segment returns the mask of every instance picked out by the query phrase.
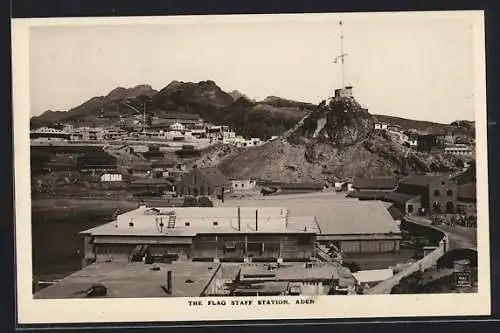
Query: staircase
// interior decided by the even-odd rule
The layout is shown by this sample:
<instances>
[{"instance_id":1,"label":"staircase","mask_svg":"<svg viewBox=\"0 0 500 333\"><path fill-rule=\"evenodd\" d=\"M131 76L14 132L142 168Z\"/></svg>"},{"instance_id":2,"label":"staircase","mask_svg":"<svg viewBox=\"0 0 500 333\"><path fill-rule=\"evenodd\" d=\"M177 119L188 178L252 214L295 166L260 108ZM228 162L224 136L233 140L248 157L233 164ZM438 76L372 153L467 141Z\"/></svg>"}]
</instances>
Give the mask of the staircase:
<instances>
[{"instance_id":1,"label":"staircase","mask_svg":"<svg viewBox=\"0 0 500 333\"><path fill-rule=\"evenodd\" d=\"M175 226L176 219L176 215L172 214L168 216L168 219L167 228L174 228Z\"/></svg>"},{"instance_id":2,"label":"staircase","mask_svg":"<svg viewBox=\"0 0 500 333\"><path fill-rule=\"evenodd\" d=\"M141 261L145 254L148 248L148 245L137 245L133 251L130 257L130 261L132 262L137 261Z\"/></svg>"}]
</instances>

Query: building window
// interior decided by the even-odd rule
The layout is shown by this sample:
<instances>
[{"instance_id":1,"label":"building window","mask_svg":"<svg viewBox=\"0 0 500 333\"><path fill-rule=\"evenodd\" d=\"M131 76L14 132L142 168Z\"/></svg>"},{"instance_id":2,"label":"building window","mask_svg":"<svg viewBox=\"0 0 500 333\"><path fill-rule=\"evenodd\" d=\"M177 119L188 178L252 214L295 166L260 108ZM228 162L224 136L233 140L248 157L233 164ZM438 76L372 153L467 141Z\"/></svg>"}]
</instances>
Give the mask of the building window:
<instances>
[{"instance_id":1,"label":"building window","mask_svg":"<svg viewBox=\"0 0 500 333\"><path fill-rule=\"evenodd\" d=\"M134 225L134 223L133 222L129 222L129 227L133 227Z\"/></svg>"},{"instance_id":2,"label":"building window","mask_svg":"<svg viewBox=\"0 0 500 333\"><path fill-rule=\"evenodd\" d=\"M440 196L440 191L439 190L435 190L434 192L434 196Z\"/></svg>"},{"instance_id":3,"label":"building window","mask_svg":"<svg viewBox=\"0 0 500 333\"><path fill-rule=\"evenodd\" d=\"M409 214L412 214L414 211L414 206L410 204L409 203L407 210Z\"/></svg>"},{"instance_id":4,"label":"building window","mask_svg":"<svg viewBox=\"0 0 500 333\"><path fill-rule=\"evenodd\" d=\"M190 222L185 222L185 226L190 226Z\"/></svg>"},{"instance_id":5,"label":"building window","mask_svg":"<svg viewBox=\"0 0 500 333\"><path fill-rule=\"evenodd\" d=\"M452 196L453 195L453 191L450 189L448 189L447 192L447 196Z\"/></svg>"},{"instance_id":6,"label":"building window","mask_svg":"<svg viewBox=\"0 0 500 333\"><path fill-rule=\"evenodd\" d=\"M217 226L218 224L217 220L216 222L215 220L213 223L214 226Z\"/></svg>"}]
</instances>

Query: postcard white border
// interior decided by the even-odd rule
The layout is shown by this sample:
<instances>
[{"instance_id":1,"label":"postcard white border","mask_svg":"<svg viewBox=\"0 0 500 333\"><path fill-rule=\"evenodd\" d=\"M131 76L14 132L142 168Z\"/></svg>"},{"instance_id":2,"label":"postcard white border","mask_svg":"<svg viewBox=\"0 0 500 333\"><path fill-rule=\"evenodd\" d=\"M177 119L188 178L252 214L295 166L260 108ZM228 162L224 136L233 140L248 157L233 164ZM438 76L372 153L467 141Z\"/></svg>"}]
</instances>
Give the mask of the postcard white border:
<instances>
[{"instance_id":1,"label":"postcard white border","mask_svg":"<svg viewBox=\"0 0 500 333\"><path fill-rule=\"evenodd\" d=\"M12 19L14 147L16 226L15 230L17 274L17 307L19 324L119 322L146 322L293 319L349 318L419 316L490 315L489 219L488 206L486 94L484 23L483 11L457 11L451 12L346 13L336 14L229 15L207 16L88 18L29 19ZM31 213L29 155L29 120L30 116L29 67L30 28L37 26L114 25L132 25L187 24L231 22L282 22L289 21L306 22L313 21L364 20L373 18L406 19L410 16L441 19L454 18L468 18L474 23L475 41L475 103L477 154L478 238L479 292L474 294L320 296L315 297L315 305L262 306L242 307L188 307L186 298L118 299L79 300L75 299L61 300L33 300L32 293L31 229L30 225ZM228 297L216 299L233 299Z\"/></svg>"}]
</instances>

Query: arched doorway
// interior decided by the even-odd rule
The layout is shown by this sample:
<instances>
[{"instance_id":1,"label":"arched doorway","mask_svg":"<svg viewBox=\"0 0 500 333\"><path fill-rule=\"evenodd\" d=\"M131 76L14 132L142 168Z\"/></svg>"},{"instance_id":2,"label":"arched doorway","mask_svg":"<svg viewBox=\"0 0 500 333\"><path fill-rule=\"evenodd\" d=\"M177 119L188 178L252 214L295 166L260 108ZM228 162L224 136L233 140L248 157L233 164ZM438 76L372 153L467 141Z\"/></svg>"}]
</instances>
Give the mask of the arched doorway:
<instances>
[{"instance_id":1,"label":"arched doorway","mask_svg":"<svg viewBox=\"0 0 500 333\"><path fill-rule=\"evenodd\" d=\"M453 203L454 202L448 201L446 204L446 213L450 214L454 214L455 212L455 207Z\"/></svg>"},{"instance_id":2,"label":"arched doorway","mask_svg":"<svg viewBox=\"0 0 500 333\"><path fill-rule=\"evenodd\" d=\"M441 209L441 204L437 201L433 203L432 208L432 213L435 214L441 214L442 210Z\"/></svg>"}]
</instances>

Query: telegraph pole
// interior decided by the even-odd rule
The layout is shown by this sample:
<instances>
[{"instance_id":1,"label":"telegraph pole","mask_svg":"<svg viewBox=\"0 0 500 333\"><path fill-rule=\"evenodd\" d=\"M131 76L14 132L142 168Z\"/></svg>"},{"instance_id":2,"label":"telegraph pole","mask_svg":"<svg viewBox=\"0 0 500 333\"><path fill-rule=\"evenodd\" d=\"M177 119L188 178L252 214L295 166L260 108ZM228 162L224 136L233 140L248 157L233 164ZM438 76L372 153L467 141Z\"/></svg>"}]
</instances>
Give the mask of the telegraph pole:
<instances>
[{"instance_id":1,"label":"telegraph pole","mask_svg":"<svg viewBox=\"0 0 500 333\"><path fill-rule=\"evenodd\" d=\"M343 90L345 87L345 68L344 70L345 64L345 58L348 54L349 53L344 53L344 48L343 43L344 39L343 32L343 22L339 20L340 34L340 43L341 51L340 55L334 58L334 63L337 63L340 58L341 62L342 88Z\"/></svg>"}]
</instances>

